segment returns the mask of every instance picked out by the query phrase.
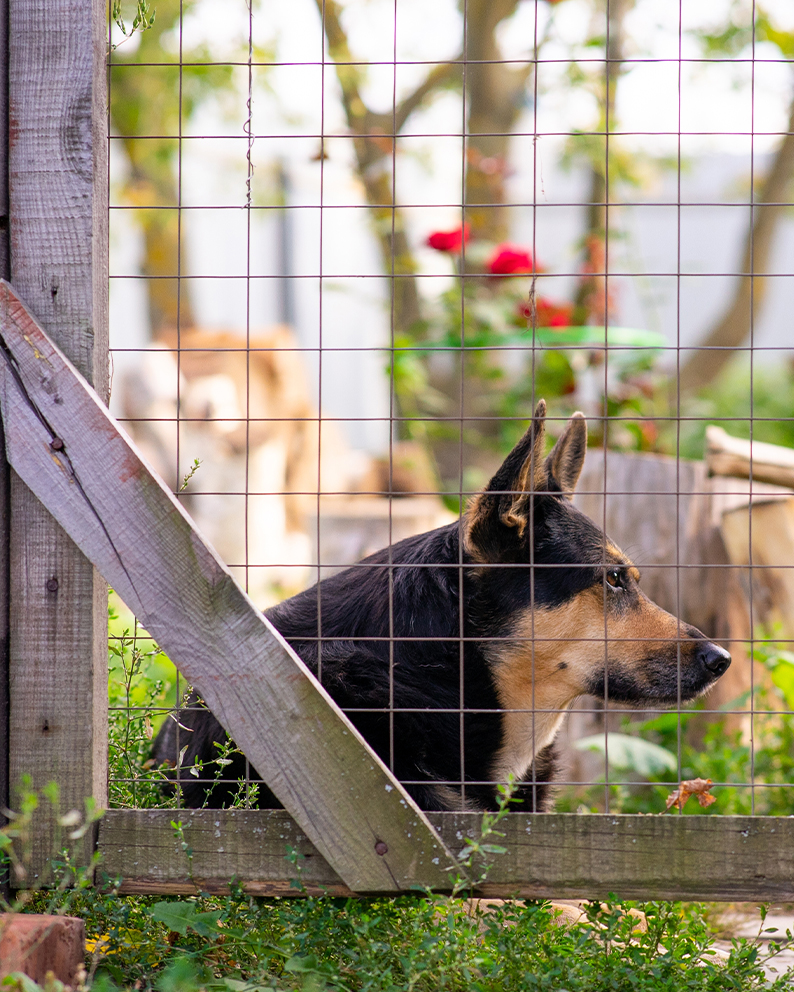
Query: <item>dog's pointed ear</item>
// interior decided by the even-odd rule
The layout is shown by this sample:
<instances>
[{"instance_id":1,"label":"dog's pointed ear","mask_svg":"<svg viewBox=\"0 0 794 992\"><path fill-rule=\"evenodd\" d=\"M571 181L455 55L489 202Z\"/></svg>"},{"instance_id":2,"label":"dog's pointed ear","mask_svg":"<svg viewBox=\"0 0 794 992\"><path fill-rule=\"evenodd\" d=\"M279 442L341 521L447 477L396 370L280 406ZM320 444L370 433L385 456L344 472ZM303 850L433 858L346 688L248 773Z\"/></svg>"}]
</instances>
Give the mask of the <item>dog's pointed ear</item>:
<instances>
[{"instance_id":1,"label":"dog's pointed ear","mask_svg":"<svg viewBox=\"0 0 794 992\"><path fill-rule=\"evenodd\" d=\"M544 453L546 402L539 400L530 426L483 491L474 498L466 511L466 544L471 553L478 557L491 558L488 549L495 537L495 532L504 527L515 528L520 536L524 533L529 518L529 505L533 493L547 491L547 472L543 457Z\"/></svg>"},{"instance_id":2,"label":"dog's pointed ear","mask_svg":"<svg viewBox=\"0 0 794 992\"><path fill-rule=\"evenodd\" d=\"M569 501L572 497L581 473L587 448L587 429L586 420L583 413L577 411L572 416L545 462L546 483L545 488L553 492L561 492Z\"/></svg>"}]
</instances>

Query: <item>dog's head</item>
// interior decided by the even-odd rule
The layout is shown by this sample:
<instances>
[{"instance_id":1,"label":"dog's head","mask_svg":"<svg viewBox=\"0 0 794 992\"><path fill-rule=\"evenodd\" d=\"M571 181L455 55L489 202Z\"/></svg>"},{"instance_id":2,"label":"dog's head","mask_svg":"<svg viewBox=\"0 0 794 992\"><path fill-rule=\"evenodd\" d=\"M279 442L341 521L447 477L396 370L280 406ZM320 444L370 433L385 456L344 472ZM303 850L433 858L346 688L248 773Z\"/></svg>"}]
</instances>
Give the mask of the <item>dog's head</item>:
<instances>
[{"instance_id":1,"label":"dog's head","mask_svg":"<svg viewBox=\"0 0 794 992\"><path fill-rule=\"evenodd\" d=\"M660 705L692 699L712 685L731 663L729 653L649 600L640 589L640 571L598 526L573 506L572 497L582 469L587 445L587 424L581 412L573 415L550 454L544 458L545 402L539 401L531 426L482 493L475 497L466 512L465 548L474 566L480 601L489 604L494 619L494 637L487 649L504 707L562 709L580 694L590 693L624 703Z\"/></svg>"}]
</instances>

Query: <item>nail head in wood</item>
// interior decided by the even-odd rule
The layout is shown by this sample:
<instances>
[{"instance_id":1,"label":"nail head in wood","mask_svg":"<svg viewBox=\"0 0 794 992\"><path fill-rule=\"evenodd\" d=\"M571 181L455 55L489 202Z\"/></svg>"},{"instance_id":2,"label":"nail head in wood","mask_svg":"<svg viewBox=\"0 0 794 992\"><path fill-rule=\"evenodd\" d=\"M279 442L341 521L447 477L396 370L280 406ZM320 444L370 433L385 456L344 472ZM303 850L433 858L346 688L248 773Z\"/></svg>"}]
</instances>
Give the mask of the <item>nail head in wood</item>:
<instances>
[{"instance_id":1,"label":"nail head in wood","mask_svg":"<svg viewBox=\"0 0 794 992\"><path fill-rule=\"evenodd\" d=\"M63 450L64 446L64 441L60 438L56 437L51 440L50 445L51 449L55 451Z\"/></svg>"},{"instance_id":2,"label":"nail head in wood","mask_svg":"<svg viewBox=\"0 0 794 992\"><path fill-rule=\"evenodd\" d=\"M54 593L58 590L59 584L57 578L53 577L48 579L46 585L47 591Z\"/></svg>"},{"instance_id":3,"label":"nail head in wood","mask_svg":"<svg viewBox=\"0 0 794 992\"><path fill-rule=\"evenodd\" d=\"M375 852L380 856L385 856L388 852L388 845L384 841L378 840L375 845Z\"/></svg>"}]
</instances>

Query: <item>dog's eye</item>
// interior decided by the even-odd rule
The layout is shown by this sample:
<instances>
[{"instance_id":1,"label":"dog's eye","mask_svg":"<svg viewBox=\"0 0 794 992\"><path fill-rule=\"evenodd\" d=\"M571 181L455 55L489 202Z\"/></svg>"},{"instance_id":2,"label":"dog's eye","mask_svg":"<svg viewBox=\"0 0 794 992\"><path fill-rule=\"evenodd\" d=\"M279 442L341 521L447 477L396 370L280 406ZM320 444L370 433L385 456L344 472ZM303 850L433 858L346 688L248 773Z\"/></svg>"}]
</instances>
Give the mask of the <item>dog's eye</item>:
<instances>
[{"instance_id":1,"label":"dog's eye","mask_svg":"<svg viewBox=\"0 0 794 992\"><path fill-rule=\"evenodd\" d=\"M607 583L614 588L620 588L622 585L622 576L620 570L615 568L607 570L605 575Z\"/></svg>"}]
</instances>

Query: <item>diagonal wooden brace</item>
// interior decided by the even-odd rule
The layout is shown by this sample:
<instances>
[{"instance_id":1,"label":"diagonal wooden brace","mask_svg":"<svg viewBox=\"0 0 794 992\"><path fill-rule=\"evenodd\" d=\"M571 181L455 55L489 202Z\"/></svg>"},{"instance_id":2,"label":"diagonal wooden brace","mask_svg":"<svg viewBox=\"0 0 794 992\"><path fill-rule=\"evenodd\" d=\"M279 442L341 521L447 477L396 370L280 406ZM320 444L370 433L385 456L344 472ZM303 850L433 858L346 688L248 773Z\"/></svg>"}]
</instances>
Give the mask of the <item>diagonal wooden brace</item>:
<instances>
[{"instance_id":1,"label":"diagonal wooden brace","mask_svg":"<svg viewBox=\"0 0 794 992\"><path fill-rule=\"evenodd\" d=\"M286 642L247 597L162 481L158 479L90 386L45 334L6 282L0 280L0 401L9 463L133 611L202 697L297 823L350 889L356 892L393 892L419 886L449 889L448 867L456 862L428 820Z\"/></svg>"}]
</instances>

